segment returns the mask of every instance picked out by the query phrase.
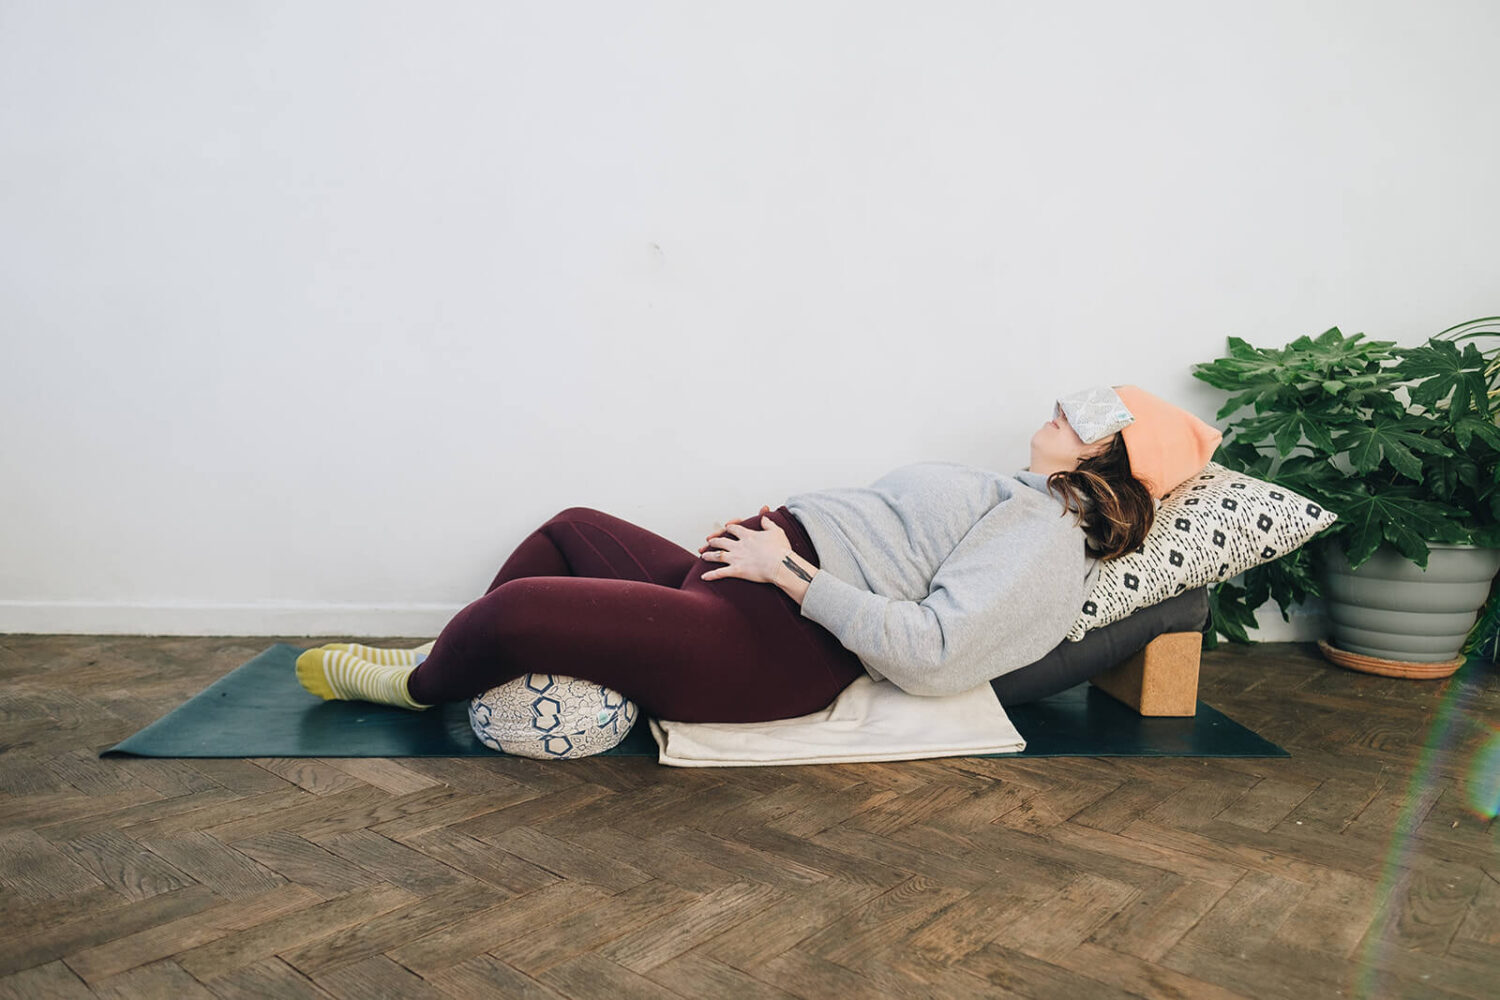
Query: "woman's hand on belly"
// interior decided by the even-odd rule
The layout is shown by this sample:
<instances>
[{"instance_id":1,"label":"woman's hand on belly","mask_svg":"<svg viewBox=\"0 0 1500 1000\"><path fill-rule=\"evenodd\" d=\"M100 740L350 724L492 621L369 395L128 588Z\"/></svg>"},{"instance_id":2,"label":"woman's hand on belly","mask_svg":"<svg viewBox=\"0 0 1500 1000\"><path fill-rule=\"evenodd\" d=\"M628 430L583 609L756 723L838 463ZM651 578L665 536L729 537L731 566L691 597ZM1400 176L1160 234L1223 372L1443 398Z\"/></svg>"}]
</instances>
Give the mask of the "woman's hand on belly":
<instances>
[{"instance_id":1,"label":"woman's hand on belly","mask_svg":"<svg viewBox=\"0 0 1500 1000\"><path fill-rule=\"evenodd\" d=\"M738 522L726 525L725 534L711 538L702 556L705 560L720 564L718 568L703 574L702 579L706 581L727 577L735 577L755 582L774 583L784 557L792 551L789 540L783 529L768 517L762 516L760 531Z\"/></svg>"},{"instance_id":2,"label":"woman's hand on belly","mask_svg":"<svg viewBox=\"0 0 1500 1000\"><path fill-rule=\"evenodd\" d=\"M726 535L712 537L701 555L706 561L720 563L719 568L704 573L701 580L708 581L732 576L752 582L770 583L779 587L800 606L810 584L819 569L795 554L784 530L770 518L762 516L760 531L736 522L726 527Z\"/></svg>"},{"instance_id":3,"label":"woman's hand on belly","mask_svg":"<svg viewBox=\"0 0 1500 1000\"><path fill-rule=\"evenodd\" d=\"M711 543L700 547L699 552L700 556L715 546L711 544L718 538L723 537L725 531L721 531L708 537L706 542ZM763 505L759 513L760 517L769 513L771 509L768 505ZM729 525L740 524L742 519L732 519L725 523L726 530Z\"/></svg>"}]
</instances>

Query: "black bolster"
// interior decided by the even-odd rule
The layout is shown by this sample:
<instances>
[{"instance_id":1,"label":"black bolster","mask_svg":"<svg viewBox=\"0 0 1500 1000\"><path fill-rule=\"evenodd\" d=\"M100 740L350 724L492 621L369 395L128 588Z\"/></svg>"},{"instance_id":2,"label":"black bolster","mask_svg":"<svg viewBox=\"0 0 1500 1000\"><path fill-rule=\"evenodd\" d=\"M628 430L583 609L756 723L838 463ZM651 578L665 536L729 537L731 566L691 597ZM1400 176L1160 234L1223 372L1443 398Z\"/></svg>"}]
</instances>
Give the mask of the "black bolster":
<instances>
[{"instance_id":1,"label":"black bolster","mask_svg":"<svg viewBox=\"0 0 1500 1000\"><path fill-rule=\"evenodd\" d=\"M1041 659L991 680L991 685L1002 705L1019 705L1061 692L1123 662L1159 635L1170 632L1204 631L1209 623L1208 587L1199 587L1137 611L1119 621L1089 631L1077 643L1065 640Z\"/></svg>"}]
</instances>

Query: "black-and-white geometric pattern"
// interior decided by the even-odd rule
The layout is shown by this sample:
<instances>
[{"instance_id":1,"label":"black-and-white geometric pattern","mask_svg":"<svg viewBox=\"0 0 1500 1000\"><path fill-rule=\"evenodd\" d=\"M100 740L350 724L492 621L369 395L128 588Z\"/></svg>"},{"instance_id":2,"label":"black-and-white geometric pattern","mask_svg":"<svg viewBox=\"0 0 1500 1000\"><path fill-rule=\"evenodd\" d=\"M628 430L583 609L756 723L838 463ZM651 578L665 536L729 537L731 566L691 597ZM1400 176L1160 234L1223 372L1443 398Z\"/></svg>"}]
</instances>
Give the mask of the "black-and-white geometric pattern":
<instances>
[{"instance_id":1,"label":"black-and-white geometric pattern","mask_svg":"<svg viewBox=\"0 0 1500 1000\"><path fill-rule=\"evenodd\" d=\"M1078 642L1088 630L1115 622L1140 609L1165 600L1188 589L1220 582L1296 549L1336 521L1337 515L1295 492L1209 462L1202 471L1172 490L1159 504L1143 550L1105 563L1066 639Z\"/></svg>"},{"instance_id":2,"label":"black-and-white geometric pattern","mask_svg":"<svg viewBox=\"0 0 1500 1000\"><path fill-rule=\"evenodd\" d=\"M564 675L529 673L472 697L469 708L469 721L474 734L485 746L511 755L539 759L575 758L601 753L621 743L639 714L637 705L621 693L597 683Z\"/></svg>"}]
</instances>

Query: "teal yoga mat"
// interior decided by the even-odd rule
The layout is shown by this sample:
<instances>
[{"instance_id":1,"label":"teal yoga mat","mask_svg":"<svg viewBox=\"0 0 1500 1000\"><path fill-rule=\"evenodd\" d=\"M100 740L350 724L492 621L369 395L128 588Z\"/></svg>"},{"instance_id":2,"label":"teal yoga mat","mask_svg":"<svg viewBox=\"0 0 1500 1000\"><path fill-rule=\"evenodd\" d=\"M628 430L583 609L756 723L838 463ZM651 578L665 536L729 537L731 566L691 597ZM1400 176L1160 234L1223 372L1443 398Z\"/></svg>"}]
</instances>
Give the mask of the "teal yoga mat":
<instances>
[{"instance_id":1,"label":"teal yoga mat","mask_svg":"<svg viewBox=\"0 0 1500 1000\"><path fill-rule=\"evenodd\" d=\"M480 743L469 728L466 703L454 701L419 713L361 702L322 701L299 687L293 667L302 648L277 643L157 721L101 754L152 757L330 757L501 756ZM1287 752L1201 702L1194 718L1144 718L1093 687L1081 685L1050 698L1006 710L1027 743L1025 752L990 756L1204 756L1231 757L1288 756ZM656 757L657 748L644 721L639 719L624 741L606 754Z\"/></svg>"}]
</instances>

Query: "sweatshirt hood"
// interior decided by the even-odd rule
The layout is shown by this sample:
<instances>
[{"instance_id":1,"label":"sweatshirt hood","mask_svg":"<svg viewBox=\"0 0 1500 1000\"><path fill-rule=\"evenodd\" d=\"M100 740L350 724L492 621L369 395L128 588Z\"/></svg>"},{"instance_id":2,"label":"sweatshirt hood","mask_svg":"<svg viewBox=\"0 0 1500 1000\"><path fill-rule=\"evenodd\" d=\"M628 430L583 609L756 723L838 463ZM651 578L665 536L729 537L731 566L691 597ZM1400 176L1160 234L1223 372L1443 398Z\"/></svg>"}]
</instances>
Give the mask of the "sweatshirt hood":
<instances>
[{"instance_id":1,"label":"sweatshirt hood","mask_svg":"<svg viewBox=\"0 0 1500 1000\"><path fill-rule=\"evenodd\" d=\"M1029 470L1020 470L1013 475L1016 480L1050 498L1060 506L1063 506L1063 498L1056 491L1049 491L1047 485L1047 477ZM1079 500L1083 504L1085 511L1093 507L1093 501L1085 495L1080 495Z\"/></svg>"}]
</instances>

